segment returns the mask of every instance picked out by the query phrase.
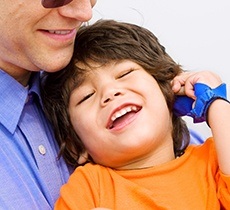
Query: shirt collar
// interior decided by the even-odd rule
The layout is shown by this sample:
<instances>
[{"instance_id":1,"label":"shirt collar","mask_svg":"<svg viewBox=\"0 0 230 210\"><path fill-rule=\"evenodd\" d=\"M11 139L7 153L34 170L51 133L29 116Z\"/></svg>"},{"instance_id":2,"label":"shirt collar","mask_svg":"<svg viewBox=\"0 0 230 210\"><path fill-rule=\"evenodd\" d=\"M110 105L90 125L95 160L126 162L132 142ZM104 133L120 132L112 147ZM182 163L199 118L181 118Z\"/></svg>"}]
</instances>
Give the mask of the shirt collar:
<instances>
[{"instance_id":1,"label":"shirt collar","mask_svg":"<svg viewBox=\"0 0 230 210\"><path fill-rule=\"evenodd\" d=\"M29 90L29 94L33 93L36 94L39 100L40 105L42 106L42 102L40 88L40 72L36 72L38 73L33 73L30 80L29 84L30 86Z\"/></svg>"},{"instance_id":2,"label":"shirt collar","mask_svg":"<svg viewBox=\"0 0 230 210\"><path fill-rule=\"evenodd\" d=\"M39 77L40 73L34 73L34 74L31 79L31 86L29 90L25 87L23 86L12 77L5 72L0 69L0 119L0 123L5 127L12 133L14 133L19 121L21 115L25 104L27 99L28 93L33 92L37 94L39 98L40 102L41 100L39 86Z\"/></svg>"}]
</instances>

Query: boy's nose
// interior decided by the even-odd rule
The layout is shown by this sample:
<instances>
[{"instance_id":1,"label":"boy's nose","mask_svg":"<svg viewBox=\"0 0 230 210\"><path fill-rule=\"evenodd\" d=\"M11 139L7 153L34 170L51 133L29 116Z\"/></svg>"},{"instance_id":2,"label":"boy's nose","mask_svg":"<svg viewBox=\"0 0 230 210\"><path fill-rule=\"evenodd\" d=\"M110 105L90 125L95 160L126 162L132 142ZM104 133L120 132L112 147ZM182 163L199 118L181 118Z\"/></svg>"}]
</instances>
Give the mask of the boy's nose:
<instances>
[{"instance_id":1,"label":"boy's nose","mask_svg":"<svg viewBox=\"0 0 230 210\"><path fill-rule=\"evenodd\" d=\"M107 103L115 99L116 97L121 95L121 93L122 92L118 91L113 90L115 91L110 90L112 91L108 92L103 96L101 101L102 105L104 105L109 104Z\"/></svg>"}]
</instances>

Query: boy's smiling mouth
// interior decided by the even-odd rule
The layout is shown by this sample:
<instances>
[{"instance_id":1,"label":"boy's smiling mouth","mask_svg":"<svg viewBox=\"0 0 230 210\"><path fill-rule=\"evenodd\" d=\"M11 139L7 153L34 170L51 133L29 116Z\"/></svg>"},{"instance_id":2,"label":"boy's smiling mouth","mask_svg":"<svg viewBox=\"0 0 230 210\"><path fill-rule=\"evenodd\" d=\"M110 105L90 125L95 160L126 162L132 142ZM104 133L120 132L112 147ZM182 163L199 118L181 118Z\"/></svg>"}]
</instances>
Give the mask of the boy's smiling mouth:
<instances>
[{"instance_id":1,"label":"boy's smiling mouth","mask_svg":"<svg viewBox=\"0 0 230 210\"><path fill-rule=\"evenodd\" d=\"M128 104L130 105L122 106L122 108L119 108L114 111L109 120L109 122L106 127L108 128L106 129L112 129L116 128L118 129L128 124L132 119L135 114L140 111L142 107L132 104Z\"/></svg>"}]
</instances>

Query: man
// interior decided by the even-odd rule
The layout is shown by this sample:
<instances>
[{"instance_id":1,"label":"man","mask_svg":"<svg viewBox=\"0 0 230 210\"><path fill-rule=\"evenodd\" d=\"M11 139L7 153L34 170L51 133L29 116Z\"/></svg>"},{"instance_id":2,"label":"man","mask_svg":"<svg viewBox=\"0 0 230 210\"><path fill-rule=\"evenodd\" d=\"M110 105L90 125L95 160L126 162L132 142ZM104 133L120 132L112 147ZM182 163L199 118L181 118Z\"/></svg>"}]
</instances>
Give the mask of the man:
<instances>
[{"instance_id":1,"label":"man","mask_svg":"<svg viewBox=\"0 0 230 210\"><path fill-rule=\"evenodd\" d=\"M55 72L66 66L72 55L75 36L81 24L88 21L92 15L92 8L97 0L0 0L0 26L1 30L0 47L0 181L0 209L37 209L41 210L52 209L55 201L59 195L59 189L67 180L71 171L62 159L58 160L58 146L54 138L52 130L44 115L40 98L40 70L51 72Z\"/></svg>"}]
</instances>

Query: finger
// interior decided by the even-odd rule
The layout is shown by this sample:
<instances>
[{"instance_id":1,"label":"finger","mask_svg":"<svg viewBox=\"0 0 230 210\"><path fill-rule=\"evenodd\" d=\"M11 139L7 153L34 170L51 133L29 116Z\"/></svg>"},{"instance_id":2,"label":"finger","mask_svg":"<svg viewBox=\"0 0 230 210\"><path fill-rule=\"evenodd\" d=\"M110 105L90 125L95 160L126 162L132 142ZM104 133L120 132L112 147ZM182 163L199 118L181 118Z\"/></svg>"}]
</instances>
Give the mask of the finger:
<instances>
[{"instance_id":1,"label":"finger","mask_svg":"<svg viewBox=\"0 0 230 210\"><path fill-rule=\"evenodd\" d=\"M185 84L185 83L189 76L191 76L192 73L190 72L182 72L182 73L174 77L172 81L171 82L172 86L172 90L176 93L181 94L183 94L183 90L184 89L180 90Z\"/></svg>"},{"instance_id":2,"label":"finger","mask_svg":"<svg viewBox=\"0 0 230 210\"><path fill-rule=\"evenodd\" d=\"M178 94L178 93L180 90L182 85L181 84L178 80L174 80L170 83L172 84L172 89L174 93Z\"/></svg>"},{"instance_id":3,"label":"finger","mask_svg":"<svg viewBox=\"0 0 230 210\"><path fill-rule=\"evenodd\" d=\"M88 159L88 154L89 153L85 152L79 157L78 161L78 165L79 163L80 165L85 163Z\"/></svg>"},{"instance_id":4,"label":"finger","mask_svg":"<svg viewBox=\"0 0 230 210\"><path fill-rule=\"evenodd\" d=\"M177 91L174 91L176 95L186 95L185 92L185 87L184 86L180 86L179 90L178 88Z\"/></svg>"},{"instance_id":5,"label":"finger","mask_svg":"<svg viewBox=\"0 0 230 210\"><path fill-rule=\"evenodd\" d=\"M190 79L186 80L184 88L184 94L191 98L193 98L195 101L196 95L195 97L194 84L195 84L192 79L190 80L188 80Z\"/></svg>"}]
</instances>

